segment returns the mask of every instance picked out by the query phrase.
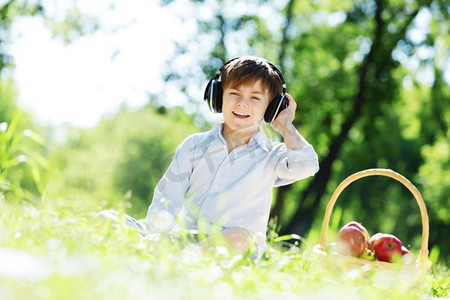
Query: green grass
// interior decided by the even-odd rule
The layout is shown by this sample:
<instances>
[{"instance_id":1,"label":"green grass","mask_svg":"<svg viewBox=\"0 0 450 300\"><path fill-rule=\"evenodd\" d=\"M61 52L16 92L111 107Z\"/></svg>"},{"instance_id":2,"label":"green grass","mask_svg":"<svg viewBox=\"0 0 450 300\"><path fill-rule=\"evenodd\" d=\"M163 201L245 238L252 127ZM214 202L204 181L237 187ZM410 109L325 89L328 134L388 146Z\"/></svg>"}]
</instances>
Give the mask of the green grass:
<instances>
[{"instance_id":1,"label":"green grass","mask_svg":"<svg viewBox=\"0 0 450 300\"><path fill-rule=\"evenodd\" d=\"M305 247L282 248L279 243L269 244L269 249L262 259L256 262L245 256L230 255L223 247L211 253L204 253L195 247L180 248L170 244L163 244L160 253L151 253L143 245L134 230L121 226L113 233L101 234L89 231L89 227L94 211L84 211L81 204L69 205L61 201L47 201L35 205L0 202L0 299L298 299L428 299L436 297L449 297L450 273L447 267L436 263L420 282L412 282L411 278L378 271L365 272L359 268L353 269L338 268L332 263L317 258L311 251L312 246L307 243Z\"/></svg>"}]
</instances>

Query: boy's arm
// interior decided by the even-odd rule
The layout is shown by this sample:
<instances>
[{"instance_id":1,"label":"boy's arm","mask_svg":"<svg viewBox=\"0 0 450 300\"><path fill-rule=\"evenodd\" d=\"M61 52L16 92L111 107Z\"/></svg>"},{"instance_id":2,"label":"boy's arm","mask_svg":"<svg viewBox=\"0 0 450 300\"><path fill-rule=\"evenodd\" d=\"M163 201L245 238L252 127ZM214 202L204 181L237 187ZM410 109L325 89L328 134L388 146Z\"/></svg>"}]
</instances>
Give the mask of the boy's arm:
<instances>
[{"instance_id":1,"label":"boy's arm","mask_svg":"<svg viewBox=\"0 0 450 300\"><path fill-rule=\"evenodd\" d=\"M295 116L296 104L292 96L286 93L286 96L289 101L288 107L284 110L283 110L272 124L273 128L282 134L287 151L283 155L280 151L280 159L276 169L275 186L285 185L304 178L314 175L319 169L318 158L313 148L292 124Z\"/></svg>"},{"instance_id":2,"label":"boy's arm","mask_svg":"<svg viewBox=\"0 0 450 300\"><path fill-rule=\"evenodd\" d=\"M189 187L189 181L192 170L192 161L191 157L193 152L193 145L192 138L187 138L177 149L173 159L166 172L159 182L155 189L151 205L149 206L147 214L147 220L149 224L149 233L157 233L166 232L172 229L175 224L177 216L181 209L185 198L186 193Z\"/></svg>"}]
</instances>

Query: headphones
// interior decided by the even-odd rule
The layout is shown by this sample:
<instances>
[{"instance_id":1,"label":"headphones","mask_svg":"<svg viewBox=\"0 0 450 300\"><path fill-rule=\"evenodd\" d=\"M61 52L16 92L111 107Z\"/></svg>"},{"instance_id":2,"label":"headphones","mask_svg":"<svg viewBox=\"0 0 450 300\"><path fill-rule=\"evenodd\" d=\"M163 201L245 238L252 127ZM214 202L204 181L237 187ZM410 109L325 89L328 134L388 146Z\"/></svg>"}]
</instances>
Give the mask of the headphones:
<instances>
[{"instance_id":1,"label":"headphones","mask_svg":"<svg viewBox=\"0 0 450 300\"><path fill-rule=\"evenodd\" d=\"M228 61L222 66L214 77L210 79L205 89L204 94L204 100L208 105L211 111L215 113L222 113L223 95L223 91L221 79L221 74L225 67L226 66L233 61L239 58L239 56ZM280 112L288 106L288 100L285 95L286 91L286 86L283 75L277 67L273 64L266 60L268 64L279 76L281 80L283 89L282 94L277 95L269 104L266 110L264 117L264 122L271 124L276 118Z\"/></svg>"}]
</instances>

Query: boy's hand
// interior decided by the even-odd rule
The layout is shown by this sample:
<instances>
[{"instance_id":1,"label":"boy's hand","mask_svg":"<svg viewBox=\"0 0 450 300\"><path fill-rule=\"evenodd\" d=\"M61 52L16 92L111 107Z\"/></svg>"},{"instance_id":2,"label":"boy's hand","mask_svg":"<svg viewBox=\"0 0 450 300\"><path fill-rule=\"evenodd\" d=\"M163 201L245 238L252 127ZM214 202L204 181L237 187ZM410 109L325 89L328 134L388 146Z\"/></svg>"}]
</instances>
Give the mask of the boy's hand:
<instances>
[{"instance_id":1,"label":"boy's hand","mask_svg":"<svg viewBox=\"0 0 450 300\"><path fill-rule=\"evenodd\" d=\"M281 111L277 117L272 123L272 127L277 131L281 133L286 132L287 126L292 123L295 117L295 113L297 105L295 101L291 95L287 93L285 93L288 104L287 108Z\"/></svg>"},{"instance_id":2,"label":"boy's hand","mask_svg":"<svg viewBox=\"0 0 450 300\"><path fill-rule=\"evenodd\" d=\"M286 93L285 95L289 102L287 108L280 112L278 116L272 123L272 127L279 132L280 132L288 149L299 149L304 147L308 145L308 143L295 127L292 122L295 117L295 113L297 105L294 99L290 94Z\"/></svg>"}]
</instances>

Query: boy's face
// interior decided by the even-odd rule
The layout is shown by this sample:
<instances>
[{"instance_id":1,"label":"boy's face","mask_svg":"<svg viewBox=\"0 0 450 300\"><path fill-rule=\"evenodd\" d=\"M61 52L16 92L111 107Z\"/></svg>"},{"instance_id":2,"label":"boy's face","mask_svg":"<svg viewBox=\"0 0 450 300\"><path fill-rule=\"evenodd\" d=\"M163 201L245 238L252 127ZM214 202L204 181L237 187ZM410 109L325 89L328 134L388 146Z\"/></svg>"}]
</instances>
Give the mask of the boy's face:
<instances>
[{"instance_id":1,"label":"boy's face","mask_svg":"<svg viewBox=\"0 0 450 300\"><path fill-rule=\"evenodd\" d=\"M269 103L269 98L268 89L264 89L260 79L252 83L244 84L236 87L230 86L224 89L223 94L223 100L222 111L224 119L224 131L228 131L225 133L244 133L250 137L259 130L260 123L263 118Z\"/></svg>"}]
</instances>

